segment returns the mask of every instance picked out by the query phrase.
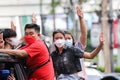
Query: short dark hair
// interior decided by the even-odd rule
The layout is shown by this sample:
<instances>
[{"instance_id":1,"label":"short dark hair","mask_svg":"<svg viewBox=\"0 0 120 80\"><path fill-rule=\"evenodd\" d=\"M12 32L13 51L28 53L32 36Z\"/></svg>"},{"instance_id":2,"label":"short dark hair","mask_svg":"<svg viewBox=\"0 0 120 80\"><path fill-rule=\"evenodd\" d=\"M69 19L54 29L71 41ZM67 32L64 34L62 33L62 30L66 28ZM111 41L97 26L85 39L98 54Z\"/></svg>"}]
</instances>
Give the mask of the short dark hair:
<instances>
[{"instance_id":1,"label":"short dark hair","mask_svg":"<svg viewBox=\"0 0 120 80\"><path fill-rule=\"evenodd\" d=\"M65 35L64 31L63 31L59 29L57 30L55 30L52 35L54 39L55 34L60 33L65 37Z\"/></svg>"},{"instance_id":2,"label":"short dark hair","mask_svg":"<svg viewBox=\"0 0 120 80\"><path fill-rule=\"evenodd\" d=\"M10 29L4 29L3 34L3 40L7 39L5 38L16 37L17 36L16 32L14 30Z\"/></svg>"},{"instance_id":3,"label":"short dark hair","mask_svg":"<svg viewBox=\"0 0 120 80\"><path fill-rule=\"evenodd\" d=\"M32 24L27 24L25 25L25 29L23 30L30 29L35 29L35 32L36 30L39 34L40 30L40 26L36 24L30 23Z\"/></svg>"}]
</instances>

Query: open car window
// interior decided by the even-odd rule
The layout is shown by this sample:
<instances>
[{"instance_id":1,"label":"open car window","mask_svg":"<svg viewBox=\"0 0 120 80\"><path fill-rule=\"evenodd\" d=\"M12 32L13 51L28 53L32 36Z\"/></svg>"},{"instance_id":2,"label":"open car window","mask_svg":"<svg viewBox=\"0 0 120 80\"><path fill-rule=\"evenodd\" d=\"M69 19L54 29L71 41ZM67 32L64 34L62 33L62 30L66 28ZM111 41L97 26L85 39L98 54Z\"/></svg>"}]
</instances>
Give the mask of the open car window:
<instances>
[{"instance_id":1,"label":"open car window","mask_svg":"<svg viewBox=\"0 0 120 80\"><path fill-rule=\"evenodd\" d=\"M7 80L8 77L11 73L15 75L13 76L17 79L15 80L27 80L27 77L24 69L22 65L20 64L19 63L15 57L14 56L10 56L6 54L2 53L4 54L0 53L0 80Z\"/></svg>"}]
</instances>

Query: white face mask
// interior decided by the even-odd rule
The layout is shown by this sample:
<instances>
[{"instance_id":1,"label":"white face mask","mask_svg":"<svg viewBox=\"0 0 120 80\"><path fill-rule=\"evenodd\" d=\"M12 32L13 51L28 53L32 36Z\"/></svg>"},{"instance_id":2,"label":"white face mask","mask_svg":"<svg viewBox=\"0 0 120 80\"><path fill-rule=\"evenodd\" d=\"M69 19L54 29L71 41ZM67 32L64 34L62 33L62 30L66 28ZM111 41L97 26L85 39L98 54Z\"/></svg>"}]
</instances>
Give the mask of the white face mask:
<instances>
[{"instance_id":1,"label":"white face mask","mask_svg":"<svg viewBox=\"0 0 120 80\"><path fill-rule=\"evenodd\" d=\"M11 41L11 43L13 46L17 46L19 42L20 41L16 38L11 38L12 43Z\"/></svg>"},{"instance_id":2,"label":"white face mask","mask_svg":"<svg viewBox=\"0 0 120 80\"><path fill-rule=\"evenodd\" d=\"M73 44L73 40L72 39L68 39L66 40L65 41L65 45L71 47Z\"/></svg>"},{"instance_id":3,"label":"white face mask","mask_svg":"<svg viewBox=\"0 0 120 80\"><path fill-rule=\"evenodd\" d=\"M59 39L55 41L54 44L59 48L63 47L65 43L65 40L63 39Z\"/></svg>"}]
</instances>

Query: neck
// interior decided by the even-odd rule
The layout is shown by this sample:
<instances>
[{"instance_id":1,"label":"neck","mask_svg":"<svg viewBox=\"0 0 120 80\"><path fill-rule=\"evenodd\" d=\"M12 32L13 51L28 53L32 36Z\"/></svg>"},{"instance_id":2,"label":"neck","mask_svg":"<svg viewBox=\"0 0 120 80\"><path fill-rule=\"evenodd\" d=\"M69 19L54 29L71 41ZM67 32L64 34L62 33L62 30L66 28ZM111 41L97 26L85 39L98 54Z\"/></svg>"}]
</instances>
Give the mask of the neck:
<instances>
[{"instance_id":1,"label":"neck","mask_svg":"<svg viewBox=\"0 0 120 80\"><path fill-rule=\"evenodd\" d=\"M40 37L37 37L36 40L40 40Z\"/></svg>"},{"instance_id":2,"label":"neck","mask_svg":"<svg viewBox=\"0 0 120 80\"><path fill-rule=\"evenodd\" d=\"M12 49L12 46L9 44L7 44L3 47L6 49Z\"/></svg>"},{"instance_id":3,"label":"neck","mask_svg":"<svg viewBox=\"0 0 120 80\"><path fill-rule=\"evenodd\" d=\"M64 47L60 47L62 48L58 48L60 55L62 52Z\"/></svg>"}]
</instances>

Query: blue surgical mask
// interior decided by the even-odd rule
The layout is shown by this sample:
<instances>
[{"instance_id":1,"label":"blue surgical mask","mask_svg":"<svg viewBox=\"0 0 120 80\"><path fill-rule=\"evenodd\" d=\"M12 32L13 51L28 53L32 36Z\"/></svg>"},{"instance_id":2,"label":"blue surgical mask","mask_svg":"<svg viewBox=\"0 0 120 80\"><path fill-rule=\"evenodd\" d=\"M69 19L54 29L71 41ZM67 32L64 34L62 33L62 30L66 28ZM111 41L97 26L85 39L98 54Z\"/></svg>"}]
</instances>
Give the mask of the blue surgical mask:
<instances>
[{"instance_id":1,"label":"blue surgical mask","mask_svg":"<svg viewBox=\"0 0 120 80\"><path fill-rule=\"evenodd\" d=\"M68 39L66 40L65 41L65 45L70 47L74 44L73 43L72 39Z\"/></svg>"}]
</instances>

